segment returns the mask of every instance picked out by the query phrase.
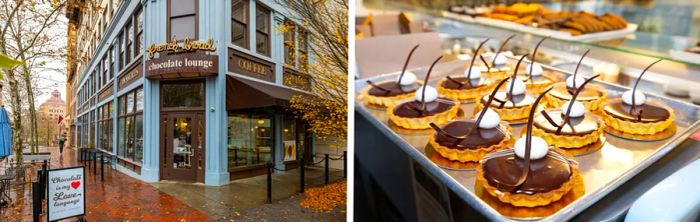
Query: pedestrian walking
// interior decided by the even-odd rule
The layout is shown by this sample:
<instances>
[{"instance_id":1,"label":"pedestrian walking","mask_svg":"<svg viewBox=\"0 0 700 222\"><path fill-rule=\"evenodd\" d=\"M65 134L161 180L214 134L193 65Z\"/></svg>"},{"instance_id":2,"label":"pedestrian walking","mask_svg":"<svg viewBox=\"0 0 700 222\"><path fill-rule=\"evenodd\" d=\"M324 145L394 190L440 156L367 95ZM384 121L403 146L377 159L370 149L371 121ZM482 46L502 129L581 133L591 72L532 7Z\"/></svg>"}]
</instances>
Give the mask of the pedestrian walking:
<instances>
[{"instance_id":1,"label":"pedestrian walking","mask_svg":"<svg viewBox=\"0 0 700 222\"><path fill-rule=\"evenodd\" d=\"M66 135L65 133L60 136L59 135L58 142L59 150L60 154L62 154L64 145L66 140Z\"/></svg>"}]
</instances>

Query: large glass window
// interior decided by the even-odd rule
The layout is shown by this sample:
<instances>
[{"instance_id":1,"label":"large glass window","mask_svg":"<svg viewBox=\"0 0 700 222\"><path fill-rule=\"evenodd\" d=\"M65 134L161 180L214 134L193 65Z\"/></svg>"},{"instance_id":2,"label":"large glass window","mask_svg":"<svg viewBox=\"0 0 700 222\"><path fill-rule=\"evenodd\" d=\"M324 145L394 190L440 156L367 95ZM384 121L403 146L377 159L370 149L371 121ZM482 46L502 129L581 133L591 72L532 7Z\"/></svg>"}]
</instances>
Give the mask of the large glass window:
<instances>
[{"instance_id":1,"label":"large glass window","mask_svg":"<svg viewBox=\"0 0 700 222\"><path fill-rule=\"evenodd\" d=\"M248 48L248 3L247 5L248 0L232 0L232 40L233 44L244 48Z\"/></svg>"},{"instance_id":2,"label":"large glass window","mask_svg":"<svg viewBox=\"0 0 700 222\"><path fill-rule=\"evenodd\" d=\"M169 83L161 85L161 95L165 95L161 97L163 107L171 108L194 107L204 107L204 84L201 82L197 83L181 82L177 82L175 83Z\"/></svg>"},{"instance_id":3,"label":"large glass window","mask_svg":"<svg viewBox=\"0 0 700 222\"><path fill-rule=\"evenodd\" d=\"M124 55L125 49L125 45L124 34L122 33L120 33L118 37L119 45L119 65L119 69L120 71L124 68L125 64L125 53Z\"/></svg>"},{"instance_id":4,"label":"large glass window","mask_svg":"<svg viewBox=\"0 0 700 222\"><path fill-rule=\"evenodd\" d=\"M113 109L112 102L110 102L98 108L98 139L99 145L98 143L98 148L102 149L108 152L112 152L113 143L112 130L113 129L112 120Z\"/></svg>"},{"instance_id":5,"label":"large glass window","mask_svg":"<svg viewBox=\"0 0 700 222\"><path fill-rule=\"evenodd\" d=\"M170 0L169 5L169 14L170 18L169 21L170 25L169 30L169 40L174 39L178 41L183 40L186 38L192 39L196 39L196 21L195 0Z\"/></svg>"},{"instance_id":6,"label":"large glass window","mask_svg":"<svg viewBox=\"0 0 700 222\"><path fill-rule=\"evenodd\" d=\"M244 113L238 114L230 114L228 118L228 135L227 139L228 157L228 166L229 170L239 167L245 167L249 166L262 165L272 160L272 156L274 145L273 137L274 133L272 119L270 116Z\"/></svg>"},{"instance_id":7,"label":"large glass window","mask_svg":"<svg viewBox=\"0 0 700 222\"><path fill-rule=\"evenodd\" d=\"M256 8L256 40L255 38L256 46L256 51L260 54L270 56L269 42L270 42L269 35L270 37L270 10L258 4Z\"/></svg>"},{"instance_id":8,"label":"large glass window","mask_svg":"<svg viewBox=\"0 0 700 222\"><path fill-rule=\"evenodd\" d=\"M143 100L143 92L142 88L138 88L121 96L118 100L119 101L118 138L118 155L126 159L131 160L137 163L142 163L143 143L143 114L142 105L136 105L144 102L138 100Z\"/></svg>"}]
</instances>

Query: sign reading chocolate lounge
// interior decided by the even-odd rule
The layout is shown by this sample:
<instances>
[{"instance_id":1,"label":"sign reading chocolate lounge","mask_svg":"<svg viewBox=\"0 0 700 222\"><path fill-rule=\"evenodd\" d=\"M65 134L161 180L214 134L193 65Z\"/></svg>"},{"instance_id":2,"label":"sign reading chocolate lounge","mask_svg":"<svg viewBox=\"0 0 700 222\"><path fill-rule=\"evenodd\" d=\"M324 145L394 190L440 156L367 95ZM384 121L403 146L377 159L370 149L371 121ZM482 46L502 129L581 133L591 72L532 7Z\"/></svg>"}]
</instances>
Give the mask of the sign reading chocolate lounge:
<instances>
[{"instance_id":1,"label":"sign reading chocolate lounge","mask_svg":"<svg viewBox=\"0 0 700 222\"><path fill-rule=\"evenodd\" d=\"M193 41L186 39L181 43L174 42L157 45L159 44L154 44L149 47L147 51L149 58L146 63L146 78L155 79L187 78L192 77L199 77L215 75L218 73L218 55L208 55L200 51L209 51L213 52L217 49L213 47L213 40L209 39L207 42ZM154 58L156 53L160 53L159 58Z\"/></svg>"}]
</instances>

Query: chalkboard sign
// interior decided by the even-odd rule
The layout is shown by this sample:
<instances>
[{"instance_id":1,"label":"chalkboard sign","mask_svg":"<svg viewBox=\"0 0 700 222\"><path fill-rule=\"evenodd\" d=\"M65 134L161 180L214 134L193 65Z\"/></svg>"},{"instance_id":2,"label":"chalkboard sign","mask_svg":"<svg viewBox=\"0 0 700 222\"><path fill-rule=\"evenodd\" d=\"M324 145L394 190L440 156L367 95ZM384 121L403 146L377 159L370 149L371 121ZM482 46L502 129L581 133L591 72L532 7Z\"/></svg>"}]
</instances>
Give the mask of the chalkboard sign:
<instances>
[{"instance_id":1,"label":"chalkboard sign","mask_svg":"<svg viewBox=\"0 0 700 222\"><path fill-rule=\"evenodd\" d=\"M76 167L53 169L48 170L47 181L47 217L48 221L55 221L72 217L85 216L85 175L85 171L83 166Z\"/></svg>"}]
</instances>

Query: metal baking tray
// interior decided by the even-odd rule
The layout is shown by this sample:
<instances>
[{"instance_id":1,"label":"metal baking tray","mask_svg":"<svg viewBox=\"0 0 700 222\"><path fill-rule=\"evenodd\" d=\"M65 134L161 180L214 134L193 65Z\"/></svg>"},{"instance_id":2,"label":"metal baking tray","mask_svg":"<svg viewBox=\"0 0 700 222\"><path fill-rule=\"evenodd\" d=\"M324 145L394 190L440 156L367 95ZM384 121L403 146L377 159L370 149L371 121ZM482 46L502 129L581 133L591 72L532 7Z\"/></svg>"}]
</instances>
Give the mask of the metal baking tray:
<instances>
[{"instance_id":1,"label":"metal baking tray","mask_svg":"<svg viewBox=\"0 0 700 222\"><path fill-rule=\"evenodd\" d=\"M580 169L585 185L585 193L581 196L547 216L519 217L513 217L502 214L475 194L475 170L455 170L445 166L437 164L426 156L426 148L428 137L432 134L432 130L418 131L410 131L397 128L388 122L388 118L385 109L366 105L361 95L362 90L368 86L366 79L378 82L395 79L398 73L392 73L356 81L356 104L355 109L362 115L374 117L368 119L374 125L378 127L385 127L382 131L389 132L387 136L394 141L410 156L435 176L478 211L490 219L499 221L512 220L537 220L560 221L570 219L615 189L669 152L690 135L689 129L700 124L700 107L687 103L652 94L646 93L647 97L661 101L673 108L676 115L676 131L674 135L666 139L655 141L638 141L620 138L605 132L606 141L601 149L590 153L573 157L579 164ZM440 64L435 67L428 84L435 87L437 81L447 75L454 75L464 69L465 61L453 61ZM593 81L609 90L609 98L616 98L629 88L600 81ZM473 104L461 104L466 117L472 117ZM543 65L544 69L555 71L566 77L572 73L554 67ZM428 67L423 67L412 71L421 79L423 79ZM519 139L521 130L524 125L512 125L514 137ZM427 149L429 155L431 149Z\"/></svg>"}]
</instances>

